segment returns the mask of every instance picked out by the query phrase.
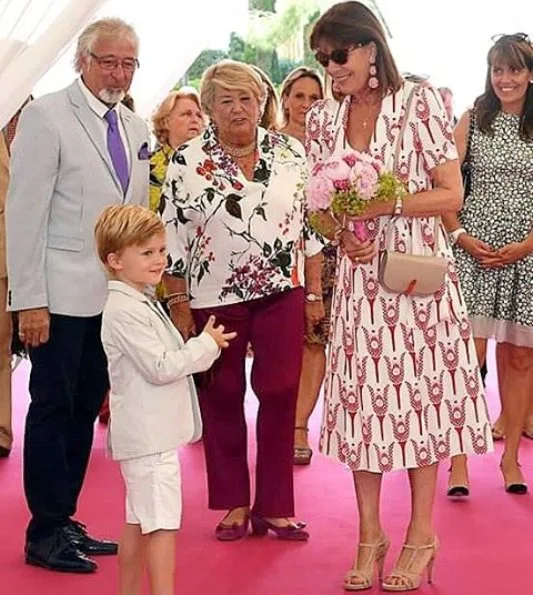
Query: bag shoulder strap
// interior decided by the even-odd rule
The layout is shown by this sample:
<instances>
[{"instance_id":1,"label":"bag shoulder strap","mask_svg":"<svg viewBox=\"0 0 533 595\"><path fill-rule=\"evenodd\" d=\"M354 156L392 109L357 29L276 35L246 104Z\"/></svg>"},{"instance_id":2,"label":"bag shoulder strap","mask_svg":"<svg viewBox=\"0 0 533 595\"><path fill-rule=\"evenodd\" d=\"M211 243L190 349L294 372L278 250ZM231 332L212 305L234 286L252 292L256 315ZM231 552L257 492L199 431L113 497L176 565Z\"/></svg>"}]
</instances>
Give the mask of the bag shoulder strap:
<instances>
[{"instance_id":1,"label":"bag shoulder strap","mask_svg":"<svg viewBox=\"0 0 533 595\"><path fill-rule=\"evenodd\" d=\"M393 173L397 172L401 148L403 144L403 140L415 94L421 85L414 84L408 94L405 104L402 123L396 142L393 164ZM433 256L436 256L438 252L438 239L441 223L441 216L438 215L434 217L434 224L433 233L434 241ZM394 217L389 224L389 229L387 235L387 244L392 232Z\"/></svg>"},{"instance_id":2,"label":"bag shoulder strap","mask_svg":"<svg viewBox=\"0 0 533 595\"><path fill-rule=\"evenodd\" d=\"M411 88L404 103L404 107L402 124L396 140L395 153L394 151L393 168L392 170L394 174L398 167L400 153L403 143L404 136L408 121L411 108L414 98L415 94L420 85L413 84Z\"/></svg>"}]
</instances>

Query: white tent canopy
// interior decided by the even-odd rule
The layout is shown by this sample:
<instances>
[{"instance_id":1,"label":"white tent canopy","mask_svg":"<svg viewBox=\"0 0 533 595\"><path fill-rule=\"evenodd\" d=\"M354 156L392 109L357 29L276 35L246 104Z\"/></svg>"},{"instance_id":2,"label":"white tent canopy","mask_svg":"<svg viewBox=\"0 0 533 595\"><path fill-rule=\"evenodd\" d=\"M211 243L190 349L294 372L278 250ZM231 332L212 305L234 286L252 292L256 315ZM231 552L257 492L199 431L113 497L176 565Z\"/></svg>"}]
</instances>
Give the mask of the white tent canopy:
<instances>
[{"instance_id":1,"label":"white tent canopy","mask_svg":"<svg viewBox=\"0 0 533 595\"><path fill-rule=\"evenodd\" d=\"M190 2L171 0L159 0L155 2L133 2L129 0L0 0L0 87L2 91L0 98L0 128L4 125L32 91L38 95L65 87L75 77L72 66L73 43L80 31L91 19L106 16L121 17L134 26L141 40L140 57L141 67L135 76L132 92L139 113L146 117L191 64L199 53L206 47L226 47L230 31L242 31L246 26L247 0L197 0Z\"/></svg>"},{"instance_id":2,"label":"white tent canopy","mask_svg":"<svg viewBox=\"0 0 533 595\"><path fill-rule=\"evenodd\" d=\"M0 0L0 127L5 124L31 91L38 95L66 86L75 77L71 64L73 52L72 43L82 28L95 16L118 16L133 24L141 39L140 57L141 67L135 76L132 91L139 113L146 117L204 48L226 47L230 31L244 32L246 28L248 1L244 0L158 0L154 2L134 2L130 0ZM486 67L485 59L493 34L528 30L533 22L533 3L522 0L492 0L469 2L462 0L447 0L443 2L420 0L379 0L379 5L393 36L390 43L401 70L428 75L435 85L452 87L459 113L483 90ZM323 10L333 4L335 0L315 0Z\"/></svg>"}]
</instances>

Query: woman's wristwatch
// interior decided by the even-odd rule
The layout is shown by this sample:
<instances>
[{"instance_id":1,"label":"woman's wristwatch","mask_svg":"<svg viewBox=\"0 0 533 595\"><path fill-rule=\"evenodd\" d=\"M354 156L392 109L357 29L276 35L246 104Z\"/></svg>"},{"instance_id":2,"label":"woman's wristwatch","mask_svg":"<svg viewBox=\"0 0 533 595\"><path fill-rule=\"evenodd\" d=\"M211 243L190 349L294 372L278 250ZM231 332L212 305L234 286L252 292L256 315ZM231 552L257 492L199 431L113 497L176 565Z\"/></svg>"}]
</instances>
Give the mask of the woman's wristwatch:
<instances>
[{"instance_id":1,"label":"woman's wristwatch","mask_svg":"<svg viewBox=\"0 0 533 595\"><path fill-rule=\"evenodd\" d=\"M466 230L464 228L460 227L460 228L448 233L451 245L454 246L457 242L459 238L462 234L466 234Z\"/></svg>"},{"instance_id":2,"label":"woman's wristwatch","mask_svg":"<svg viewBox=\"0 0 533 595\"><path fill-rule=\"evenodd\" d=\"M311 303L322 302L323 300L322 296L315 293L309 292L308 291L305 295L305 301L309 303Z\"/></svg>"},{"instance_id":3,"label":"woman's wristwatch","mask_svg":"<svg viewBox=\"0 0 533 595\"><path fill-rule=\"evenodd\" d=\"M403 197L399 195L396 198L394 206L393 215L395 217L397 217L401 216L403 209Z\"/></svg>"}]
</instances>

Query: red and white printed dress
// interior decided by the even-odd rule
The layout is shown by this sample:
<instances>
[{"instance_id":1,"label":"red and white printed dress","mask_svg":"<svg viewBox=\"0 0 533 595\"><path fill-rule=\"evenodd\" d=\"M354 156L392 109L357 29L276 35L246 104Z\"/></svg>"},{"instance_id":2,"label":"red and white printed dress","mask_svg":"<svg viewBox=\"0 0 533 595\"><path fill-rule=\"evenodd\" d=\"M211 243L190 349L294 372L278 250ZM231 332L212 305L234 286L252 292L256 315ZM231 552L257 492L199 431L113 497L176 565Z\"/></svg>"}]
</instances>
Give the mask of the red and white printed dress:
<instances>
[{"instance_id":1,"label":"red and white printed dress","mask_svg":"<svg viewBox=\"0 0 533 595\"><path fill-rule=\"evenodd\" d=\"M370 264L356 265L342 251L338 258L338 272L332 308L331 339L325 386L325 404L319 449L325 454L336 458L353 470L380 472L425 466L461 453L482 454L492 449L491 431L470 326L451 251L442 226L438 235L438 253L448 259L449 265L445 283L436 295L427 297L407 296L389 292L381 286L378 277L379 254ZM384 99L369 151L391 169L395 146L403 118L408 117L397 172L412 193L432 189L430 173L436 165L458 158L452 131L438 93L429 84L417 85L409 115L404 115L406 98L414 83L405 82L404 88ZM311 164L348 150L345 132L350 102L349 96L341 105L330 99L315 103L308 118L306 146ZM386 248L417 254L431 254L434 243L434 218L381 217L367 222L368 235L379 243L380 251ZM386 233L389 225L395 225L391 233Z\"/></svg>"}]
</instances>

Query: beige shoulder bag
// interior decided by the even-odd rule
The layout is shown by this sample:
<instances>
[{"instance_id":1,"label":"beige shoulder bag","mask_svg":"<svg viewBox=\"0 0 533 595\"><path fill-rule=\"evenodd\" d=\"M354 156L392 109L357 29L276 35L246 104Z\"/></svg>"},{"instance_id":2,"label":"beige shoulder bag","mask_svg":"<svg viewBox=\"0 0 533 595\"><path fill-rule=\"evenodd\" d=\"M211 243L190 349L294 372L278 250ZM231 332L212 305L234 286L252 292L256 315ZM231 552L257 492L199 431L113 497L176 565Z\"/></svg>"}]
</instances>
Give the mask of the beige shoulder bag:
<instances>
[{"instance_id":1,"label":"beige shoulder bag","mask_svg":"<svg viewBox=\"0 0 533 595\"><path fill-rule=\"evenodd\" d=\"M438 238L440 231L441 219L438 215L435 219L434 234L434 247L432 255L414 255L391 250L386 250L381 257L379 269L379 278L382 285L387 291L409 295L428 296L436 293L443 285L447 268L447 259L437 256ZM397 138L393 164L393 171L396 173L405 130L416 87L415 85L411 91L407 100L403 122ZM387 233L387 244L388 246L395 222L391 220Z\"/></svg>"}]
</instances>

